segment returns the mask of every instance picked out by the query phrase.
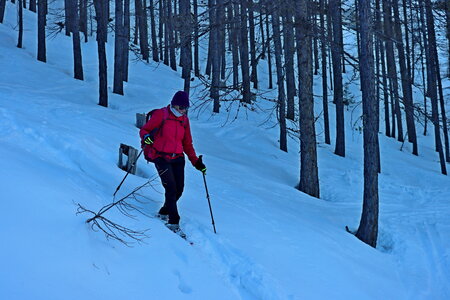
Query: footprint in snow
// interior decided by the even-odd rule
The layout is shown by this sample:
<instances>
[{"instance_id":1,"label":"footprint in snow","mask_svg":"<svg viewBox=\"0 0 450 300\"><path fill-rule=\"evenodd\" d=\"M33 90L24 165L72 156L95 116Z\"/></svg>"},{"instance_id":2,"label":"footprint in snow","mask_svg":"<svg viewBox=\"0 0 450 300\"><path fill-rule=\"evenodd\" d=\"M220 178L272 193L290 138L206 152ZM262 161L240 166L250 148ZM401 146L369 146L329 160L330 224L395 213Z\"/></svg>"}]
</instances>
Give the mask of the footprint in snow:
<instances>
[{"instance_id":1,"label":"footprint in snow","mask_svg":"<svg viewBox=\"0 0 450 300\"><path fill-rule=\"evenodd\" d=\"M181 292L185 294L189 294L192 293L192 288L187 284L184 281L179 271L178 270L174 270L173 273L178 279L178 288Z\"/></svg>"}]
</instances>

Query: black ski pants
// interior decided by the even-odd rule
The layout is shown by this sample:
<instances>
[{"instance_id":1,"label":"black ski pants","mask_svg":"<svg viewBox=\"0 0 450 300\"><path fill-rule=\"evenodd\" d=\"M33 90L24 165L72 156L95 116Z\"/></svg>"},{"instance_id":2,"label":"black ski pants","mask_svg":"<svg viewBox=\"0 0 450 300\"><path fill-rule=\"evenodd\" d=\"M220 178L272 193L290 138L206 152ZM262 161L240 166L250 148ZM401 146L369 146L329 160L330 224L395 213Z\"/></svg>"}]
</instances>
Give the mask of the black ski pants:
<instances>
[{"instance_id":1,"label":"black ski pants","mask_svg":"<svg viewBox=\"0 0 450 300\"><path fill-rule=\"evenodd\" d=\"M156 158L154 162L162 183L165 190L165 201L163 206L160 210L159 213L163 215L169 215L169 224L179 224L180 217L178 213L177 204L178 199L180 198L183 192L184 188L184 176L185 158L181 157L169 161L163 158Z\"/></svg>"}]
</instances>

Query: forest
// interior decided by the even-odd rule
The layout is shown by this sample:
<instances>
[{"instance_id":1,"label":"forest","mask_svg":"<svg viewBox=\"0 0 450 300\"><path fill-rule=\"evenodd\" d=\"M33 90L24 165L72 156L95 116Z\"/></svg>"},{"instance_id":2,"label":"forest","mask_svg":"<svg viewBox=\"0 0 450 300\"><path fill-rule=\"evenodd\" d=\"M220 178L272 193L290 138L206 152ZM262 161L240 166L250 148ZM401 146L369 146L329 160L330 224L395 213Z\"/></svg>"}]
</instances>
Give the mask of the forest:
<instances>
[{"instance_id":1,"label":"forest","mask_svg":"<svg viewBox=\"0 0 450 300\"><path fill-rule=\"evenodd\" d=\"M433 135L441 174L447 175L447 165L450 161L450 146L446 113L448 102L443 81L450 78L450 1L412 0L358 0L352 1L330 0L158 0L92 0L13 0L17 8L17 47L22 49L23 39L34 39L37 43L36 60L46 63L46 41L61 33L71 37L73 42L73 77L78 80L84 80L82 45L95 38L98 49L98 104L108 108L108 73L106 43L114 43L114 54L112 93L124 95L131 60L164 64L177 71L184 80L183 90L189 93L193 86L201 90L197 108L212 102L212 113L227 113L228 105L237 105L243 109L251 109L261 100L273 102L279 131L279 149L287 153L289 137L300 141L298 190L320 199L320 189L317 159L316 120L322 119L326 144L334 145L334 155L344 157L346 153L345 111L356 105L362 105L362 131L364 138L364 184L363 207L360 224L354 235L364 242L376 248L378 232L378 176L383 170L378 139L380 134L397 140L400 145L411 143L412 155L421 156L418 135ZM359 82L361 93L361 103L346 96L345 74L353 74L353 80ZM37 36L29 36L23 27L24 9L37 14ZM272 98L261 88L261 65L268 70L269 89L276 91L277 97ZM356 45L354 53L346 50L344 36L352 36ZM4 21L6 0L0 0L0 24ZM321 86L322 94L313 93L313 85L316 80ZM330 117L334 119L335 128L330 128ZM330 115L329 108L333 104L335 115ZM335 140L330 139L335 130Z\"/></svg>"}]
</instances>

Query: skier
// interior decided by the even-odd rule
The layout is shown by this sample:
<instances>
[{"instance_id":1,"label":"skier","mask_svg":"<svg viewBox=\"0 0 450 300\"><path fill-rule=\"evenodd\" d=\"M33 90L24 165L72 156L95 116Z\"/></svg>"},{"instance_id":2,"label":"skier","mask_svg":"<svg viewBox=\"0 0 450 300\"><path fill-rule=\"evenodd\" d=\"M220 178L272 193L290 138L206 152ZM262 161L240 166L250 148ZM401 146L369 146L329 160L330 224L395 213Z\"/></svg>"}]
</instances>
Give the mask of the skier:
<instances>
[{"instance_id":1,"label":"skier","mask_svg":"<svg viewBox=\"0 0 450 300\"><path fill-rule=\"evenodd\" d=\"M181 232L179 225L180 218L177 207L177 202L183 193L184 185L185 152L192 164L196 169L204 173L206 172L206 167L202 160L202 156L198 157L197 156L193 146L189 120L187 116L187 112L189 107L189 97L187 93L183 91L179 91L174 94L170 104L166 107L152 111L150 119L140 130L140 135L144 149L145 158L149 161L154 163L162 182L165 192L165 201L158 213L158 217L167 222L167 227L177 233Z\"/></svg>"}]
</instances>

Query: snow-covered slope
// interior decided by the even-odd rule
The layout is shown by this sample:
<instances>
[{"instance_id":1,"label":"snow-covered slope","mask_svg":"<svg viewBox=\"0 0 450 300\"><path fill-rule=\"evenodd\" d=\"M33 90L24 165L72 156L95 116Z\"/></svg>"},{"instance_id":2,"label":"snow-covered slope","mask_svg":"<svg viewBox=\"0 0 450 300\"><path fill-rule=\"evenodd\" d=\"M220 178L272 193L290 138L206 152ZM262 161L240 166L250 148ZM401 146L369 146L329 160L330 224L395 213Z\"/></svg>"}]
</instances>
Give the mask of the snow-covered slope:
<instances>
[{"instance_id":1,"label":"snow-covered slope","mask_svg":"<svg viewBox=\"0 0 450 300\"><path fill-rule=\"evenodd\" d=\"M227 122L227 114L211 115L210 111L190 112L195 147L208 167L207 178L218 234L213 234L202 175L187 164L185 193L179 203L183 228L193 242L193 247L172 233L157 219L142 217L133 220L113 211L107 216L123 225L136 229L149 229L147 243L128 248L93 231L84 223L88 215L76 215L77 203L96 211L113 200L112 195L125 173L116 166L120 142L139 147L138 129L134 126L135 113L166 105L174 92L183 86L179 75L163 65L131 63L129 83L125 87L126 97L110 94L110 108L97 106L97 61L95 40L82 45L86 81L72 79L71 39L63 36L48 41L48 64L36 61L35 16L26 10L24 49L16 49L14 5L8 2L5 24L0 24L0 235L0 299L347 299L450 299L450 179L440 174L432 137L420 137L420 157L412 156L407 144L401 152L399 143L380 134L382 167L380 178L380 233L378 250L365 245L344 230L345 224L357 229L362 205L362 154L361 133L351 129L351 111L347 116L347 158L333 156L333 147L323 144L319 135L320 200L304 195L294 188L298 180L299 158L297 141L289 140L289 154L277 149L278 129L263 124L268 115L261 111L242 113L237 121ZM155 175L154 167L140 159L137 176L128 176L119 194L123 196ZM154 215L163 201L162 186L142 191L148 199L144 212ZM107 50L111 59L113 51L111 42ZM270 104L260 101L260 107L268 108ZM108 66L112 75L112 60Z\"/></svg>"}]
</instances>

